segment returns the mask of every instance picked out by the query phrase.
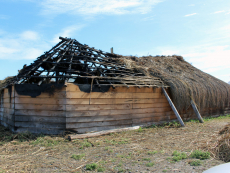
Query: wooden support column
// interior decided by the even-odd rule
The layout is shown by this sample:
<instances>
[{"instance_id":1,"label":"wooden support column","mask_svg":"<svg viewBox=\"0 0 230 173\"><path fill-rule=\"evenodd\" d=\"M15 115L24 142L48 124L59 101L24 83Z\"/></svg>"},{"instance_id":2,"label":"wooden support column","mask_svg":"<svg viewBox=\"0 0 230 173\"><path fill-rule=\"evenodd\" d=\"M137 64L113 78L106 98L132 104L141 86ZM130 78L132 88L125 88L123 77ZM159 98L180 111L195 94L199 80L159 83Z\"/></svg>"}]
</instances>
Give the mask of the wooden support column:
<instances>
[{"instance_id":1,"label":"wooden support column","mask_svg":"<svg viewBox=\"0 0 230 173\"><path fill-rule=\"evenodd\" d=\"M168 95L164 88L162 86L162 90L171 107L177 118L181 125L182 126L184 127L185 125L178 112L176 108Z\"/></svg>"},{"instance_id":2,"label":"wooden support column","mask_svg":"<svg viewBox=\"0 0 230 173\"><path fill-rule=\"evenodd\" d=\"M191 104L195 113L197 116L200 122L200 123L204 123L203 119L198 110L193 100L191 100Z\"/></svg>"},{"instance_id":3,"label":"wooden support column","mask_svg":"<svg viewBox=\"0 0 230 173\"><path fill-rule=\"evenodd\" d=\"M56 81L57 85L59 82L58 77L59 75L59 71L56 71Z\"/></svg>"}]
</instances>

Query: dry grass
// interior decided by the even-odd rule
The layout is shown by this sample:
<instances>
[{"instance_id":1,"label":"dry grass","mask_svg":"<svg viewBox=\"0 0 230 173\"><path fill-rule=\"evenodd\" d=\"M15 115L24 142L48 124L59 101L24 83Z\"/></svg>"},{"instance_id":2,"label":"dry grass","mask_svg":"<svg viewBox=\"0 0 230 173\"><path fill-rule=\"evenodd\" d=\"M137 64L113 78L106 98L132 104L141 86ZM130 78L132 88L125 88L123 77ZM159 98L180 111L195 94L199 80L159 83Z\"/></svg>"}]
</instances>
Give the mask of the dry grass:
<instances>
[{"instance_id":1,"label":"dry grass","mask_svg":"<svg viewBox=\"0 0 230 173\"><path fill-rule=\"evenodd\" d=\"M213 153L213 156L225 162L230 162L230 123L229 123L222 129L221 129L219 133L215 135L215 137L210 141L208 146L207 147L208 150Z\"/></svg>"},{"instance_id":2,"label":"dry grass","mask_svg":"<svg viewBox=\"0 0 230 173\"><path fill-rule=\"evenodd\" d=\"M170 163L168 157L172 158L172 154L174 151L185 152L188 156L195 150L202 150L207 151L208 149L204 148L212 138L219 134L219 132L230 120L228 116L220 119L211 119L203 124L196 122L187 122L185 128L180 128L171 125L166 127L143 128L140 132L139 130L112 134L83 140L75 140L71 142L60 136L27 136L24 140L20 140L20 136L26 136L21 133L16 140L13 134L2 127L0 132L2 135L0 149L0 167L2 171L17 172L86 172L86 165L94 163L98 165L98 170L105 170L105 172L132 172L137 170L145 172L152 171L161 172L166 169L169 173L176 169L182 172L193 172L193 167L188 163L192 160L187 159L174 163ZM222 163L214 158L203 161L202 165L196 168L196 172L201 172L215 165ZM78 160L76 160L71 156L76 155L85 156ZM150 167L146 166L149 163L156 163ZM9 138L4 137L2 136L12 136Z\"/></svg>"}]
</instances>

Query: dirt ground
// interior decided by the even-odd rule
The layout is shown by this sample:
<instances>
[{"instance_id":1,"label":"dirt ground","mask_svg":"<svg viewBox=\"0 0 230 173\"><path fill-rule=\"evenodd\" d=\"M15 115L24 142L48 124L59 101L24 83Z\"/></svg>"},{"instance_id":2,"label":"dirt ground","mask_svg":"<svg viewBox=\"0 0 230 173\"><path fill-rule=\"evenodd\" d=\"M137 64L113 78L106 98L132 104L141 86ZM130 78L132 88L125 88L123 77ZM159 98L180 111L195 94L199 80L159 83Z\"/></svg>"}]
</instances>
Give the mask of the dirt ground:
<instances>
[{"instance_id":1,"label":"dirt ground","mask_svg":"<svg viewBox=\"0 0 230 173\"><path fill-rule=\"evenodd\" d=\"M112 134L93 138L69 141L64 136L44 136L36 137L30 134L18 135L11 133L1 126L0 147L0 172L50 172L125 172L140 172L144 173L149 172L170 172L193 173L202 172L207 169L225 162L215 159L211 153L211 158L201 161L201 166L190 166L190 162L195 159L189 158L176 162L172 161L172 155L173 151L184 152L189 156L194 150L207 151L209 143L213 141L218 136L218 132L230 121L230 117L224 117L207 120L202 124L198 122L187 122L185 127L180 127L176 124L170 125L166 125L163 127L154 127L119 133ZM94 163L97 168L91 171L86 169L86 165Z\"/></svg>"}]
</instances>

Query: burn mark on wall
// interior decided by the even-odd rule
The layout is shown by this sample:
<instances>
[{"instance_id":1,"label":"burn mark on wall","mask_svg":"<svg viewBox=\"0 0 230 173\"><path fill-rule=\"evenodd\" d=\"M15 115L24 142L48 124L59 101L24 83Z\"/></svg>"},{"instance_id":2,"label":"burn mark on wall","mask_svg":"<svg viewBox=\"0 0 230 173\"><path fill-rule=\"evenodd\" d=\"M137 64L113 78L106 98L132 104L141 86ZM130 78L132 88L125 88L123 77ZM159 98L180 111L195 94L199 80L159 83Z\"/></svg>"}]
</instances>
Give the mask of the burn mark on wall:
<instances>
[{"instance_id":1,"label":"burn mark on wall","mask_svg":"<svg viewBox=\"0 0 230 173\"><path fill-rule=\"evenodd\" d=\"M42 92L49 93L51 95L53 95L56 90L59 90L63 88L64 86L64 84L43 84L39 86L35 84L16 84L15 87L16 92L20 95L24 95L28 96L35 97L39 96Z\"/></svg>"},{"instance_id":2,"label":"burn mark on wall","mask_svg":"<svg viewBox=\"0 0 230 173\"><path fill-rule=\"evenodd\" d=\"M12 85L8 85L10 86L7 86L8 90L8 93L10 97L9 99L11 104L12 89Z\"/></svg>"},{"instance_id":3,"label":"burn mark on wall","mask_svg":"<svg viewBox=\"0 0 230 173\"><path fill-rule=\"evenodd\" d=\"M107 92L108 92L108 91L110 87L109 85L100 86L100 87L96 85L92 85L92 92L104 92L102 93ZM82 92L90 93L91 89L91 85L89 84L74 84L77 85Z\"/></svg>"}]
</instances>

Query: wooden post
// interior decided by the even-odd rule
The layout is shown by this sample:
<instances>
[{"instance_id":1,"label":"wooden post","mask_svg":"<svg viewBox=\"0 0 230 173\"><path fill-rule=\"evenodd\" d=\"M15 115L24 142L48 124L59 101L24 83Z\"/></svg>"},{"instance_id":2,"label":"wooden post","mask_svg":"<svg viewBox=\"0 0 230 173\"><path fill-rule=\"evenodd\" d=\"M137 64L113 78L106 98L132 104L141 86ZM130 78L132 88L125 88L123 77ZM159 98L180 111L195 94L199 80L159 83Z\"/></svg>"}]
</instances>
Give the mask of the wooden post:
<instances>
[{"instance_id":1,"label":"wooden post","mask_svg":"<svg viewBox=\"0 0 230 173\"><path fill-rule=\"evenodd\" d=\"M178 112L176 108L168 95L164 88L162 87L163 92L171 107L173 111L177 117L177 118L181 125L182 126L184 127L185 125Z\"/></svg>"},{"instance_id":2,"label":"wooden post","mask_svg":"<svg viewBox=\"0 0 230 173\"><path fill-rule=\"evenodd\" d=\"M111 54L113 54L113 46L111 49Z\"/></svg>"},{"instance_id":3,"label":"wooden post","mask_svg":"<svg viewBox=\"0 0 230 173\"><path fill-rule=\"evenodd\" d=\"M204 123L203 119L200 114L193 100L191 100L191 104L195 113L197 116L200 122L200 123Z\"/></svg>"}]
</instances>

